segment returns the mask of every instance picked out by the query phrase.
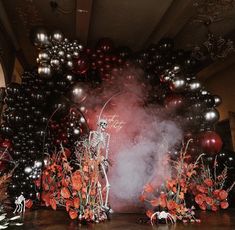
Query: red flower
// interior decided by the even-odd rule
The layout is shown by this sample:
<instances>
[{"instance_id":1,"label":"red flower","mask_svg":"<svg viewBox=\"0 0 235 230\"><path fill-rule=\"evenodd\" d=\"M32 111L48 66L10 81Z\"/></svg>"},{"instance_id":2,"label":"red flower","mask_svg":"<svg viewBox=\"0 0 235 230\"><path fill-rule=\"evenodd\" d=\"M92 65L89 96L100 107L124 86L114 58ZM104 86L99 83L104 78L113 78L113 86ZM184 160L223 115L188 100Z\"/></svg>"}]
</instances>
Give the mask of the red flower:
<instances>
[{"instance_id":1,"label":"red flower","mask_svg":"<svg viewBox=\"0 0 235 230\"><path fill-rule=\"evenodd\" d=\"M206 197L206 199L205 200L208 205L212 206L213 204L214 203L212 198L210 197Z\"/></svg>"},{"instance_id":2,"label":"red flower","mask_svg":"<svg viewBox=\"0 0 235 230\"><path fill-rule=\"evenodd\" d=\"M227 201L224 201L220 203L220 207L223 209L227 209L229 205Z\"/></svg>"},{"instance_id":3,"label":"red flower","mask_svg":"<svg viewBox=\"0 0 235 230\"><path fill-rule=\"evenodd\" d=\"M153 193L154 191L154 190L153 186L149 183L150 184L146 184L144 187L144 191L148 193Z\"/></svg>"},{"instance_id":4,"label":"red flower","mask_svg":"<svg viewBox=\"0 0 235 230\"><path fill-rule=\"evenodd\" d=\"M212 211L217 211L218 209L219 208L215 205L212 205L211 207Z\"/></svg>"},{"instance_id":5,"label":"red flower","mask_svg":"<svg viewBox=\"0 0 235 230\"><path fill-rule=\"evenodd\" d=\"M175 201L171 200L167 202L167 207L169 211L170 211L176 208L177 205L176 205Z\"/></svg>"},{"instance_id":6,"label":"red flower","mask_svg":"<svg viewBox=\"0 0 235 230\"><path fill-rule=\"evenodd\" d=\"M225 200L227 198L228 194L225 190L221 190L218 195L219 195L220 200Z\"/></svg>"},{"instance_id":7,"label":"red flower","mask_svg":"<svg viewBox=\"0 0 235 230\"><path fill-rule=\"evenodd\" d=\"M220 190L218 189L217 189L213 191L213 195L216 197L220 196L219 195Z\"/></svg>"},{"instance_id":8,"label":"red flower","mask_svg":"<svg viewBox=\"0 0 235 230\"><path fill-rule=\"evenodd\" d=\"M156 198L150 201L150 202L153 207L159 206L159 202L160 203L158 198Z\"/></svg>"},{"instance_id":9,"label":"red flower","mask_svg":"<svg viewBox=\"0 0 235 230\"><path fill-rule=\"evenodd\" d=\"M147 209L146 214L151 220L152 215L154 214L153 211L149 210L148 211ZM153 219L157 218L156 217L155 215Z\"/></svg>"},{"instance_id":10,"label":"red flower","mask_svg":"<svg viewBox=\"0 0 235 230\"><path fill-rule=\"evenodd\" d=\"M209 187L213 186L213 181L210 179L208 178L204 180L204 183Z\"/></svg>"},{"instance_id":11,"label":"red flower","mask_svg":"<svg viewBox=\"0 0 235 230\"><path fill-rule=\"evenodd\" d=\"M204 200L204 196L201 194L197 194L195 197L195 201L199 206L203 204Z\"/></svg>"},{"instance_id":12,"label":"red flower","mask_svg":"<svg viewBox=\"0 0 235 230\"><path fill-rule=\"evenodd\" d=\"M196 187L198 191L202 193L206 193L207 191L207 190L204 186L200 185L197 185Z\"/></svg>"},{"instance_id":13,"label":"red flower","mask_svg":"<svg viewBox=\"0 0 235 230\"><path fill-rule=\"evenodd\" d=\"M29 199L25 201L25 205L27 209L28 207L30 209L32 207L33 203L34 202L30 199Z\"/></svg>"},{"instance_id":14,"label":"red flower","mask_svg":"<svg viewBox=\"0 0 235 230\"><path fill-rule=\"evenodd\" d=\"M200 209L205 211L206 209L206 203L204 201L203 203L199 205Z\"/></svg>"},{"instance_id":15,"label":"red flower","mask_svg":"<svg viewBox=\"0 0 235 230\"><path fill-rule=\"evenodd\" d=\"M52 208L52 209L56 210L57 204L56 205L56 200L53 198L50 199L50 204Z\"/></svg>"},{"instance_id":16,"label":"red flower","mask_svg":"<svg viewBox=\"0 0 235 230\"><path fill-rule=\"evenodd\" d=\"M68 212L71 206L73 206L73 201L71 200L67 200L65 204L66 206L66 211Z\"/></svg>"},{"instance_id":17,"label":"red flower","mask_svg":"<svg viewBox=\"0 0 235 230\"><path fill-rule=\"evenodd\" d=\"M146 198L146 196L147 195L144 194L140 195L139 200L142 202L144 202Z\"/></svg>"}]
</instances>

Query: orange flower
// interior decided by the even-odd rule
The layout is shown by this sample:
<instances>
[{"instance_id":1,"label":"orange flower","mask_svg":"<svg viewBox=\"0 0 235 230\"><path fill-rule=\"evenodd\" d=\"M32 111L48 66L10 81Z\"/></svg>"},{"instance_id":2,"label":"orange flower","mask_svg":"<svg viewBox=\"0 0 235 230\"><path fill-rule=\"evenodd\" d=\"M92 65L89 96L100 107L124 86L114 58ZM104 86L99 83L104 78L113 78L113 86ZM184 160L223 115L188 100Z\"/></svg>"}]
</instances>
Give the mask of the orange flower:
<instances>
[{"instance_id":1,"label":"orange flower","mask_svg":"<svg viewBox=\"0 0 235 230\"><path fill-rule=\"evenodd\" d=\"M220 207L223 209L227 209L229 205L227 201L224 201L220 203Z\"/></svg>"},{"instance_id":2,"label":"orange flower","mask_svg":"<svg viewBox=\"0 0 235 230\"><path fill-rule=\"evenodd\" d=\"M68 187L70 182L69 181L68 179L63 178L62 181L62 186L67 187Z\"/></svg>"},{"instance_id":3,"label":"orange flower","mask_svg":"<svg viewBox=\"0 0 235 230\"><path fill-rule=\"evenodd\" d=\"M218 195L219 195L220 200L223 200L227 198L228 194L225 190L221 190Z\"/></svg>"},{"instance_id":4,"label":"orange flower","mask_svg":"<svg viewBox=\"0 0 235 230\"><path fill-rule=\"evenodd\" d=\"M169 180L168 179L167 184L168 189L172 188L176 183L176 180Z\"/></svg>"},{"instance_id":5,"label":"orange flower","mask_svg":"<svg viewBox=\"0 0 235 230\"><path fill-rule=\"evenodd\" d=\"M160 201L159 205L163 208L165 208L167 205L166 198L166 194L162 193L161 195L160 193Z\"/></svg>"},{"instance_id":6,"label":"orange flower","mask_svg":"<svg viewBox=\"0 0 235 230\"><path fill-rule=\"evenodd\" d=\"M139 196L139 200L142 202L144 202L146 198L146 196L147 195L143 194Z\"/></svg>"},{"instance_id":7,"label":"orange flower","mask_svg":"<svg viewBox=\"0 0 235 230\"><path fill-rule=\"evenodd\" d=\"M159 206L159 202L160 203L158 198L156 198L150 201L150 202L153 207Z\"/></svg>"},{"instance_id":8,"label":"orange flower","mask_svg":"<svg viewBox=\"0 0 235 230\"><path fill-rule=\"evenodd\" d=\"M57 207L56 200L53 198L50 199L50 204L53 210L56 210L56 205Z\"/></svg>"},{"instance_id":9,"label":"orange flower","mask_svg":"<svg viewBox=\"0 0 235 230\"><path fill-rule=\"evenodd\" d=\"M30 209L32 207L33 203L34 202L30 199L29 199L25 201L25 207Z\"/></svg>"},{"instance_id":10,"label":"orange flower","mask_svg":"<svg viewBox=\"0 0 235 230\"><path fill-rule=\"evenodd\" d=\"M176 205L175 201L171 200L170 200L168 201L167 202L167 207L169 211L175 209L177 205Z\"/></svg>"},{"instance_id":11,"label":"orange flower","mask_svg":"<svg viewBox=\"0 0 235 230\"><path fill-rule=\"evenodd\" d=\"M206 203L204 201L203 203L199 205L200 209L205 211L206 209Z\"/></svg>"},{"instance_id":12,"label":"orange flower","mask_svg":"<svg viewBox=\"0 0 235 230\"><path fill-rule=\"evenodd\" d=\"M186 185L186 184L185 180L181 179L180 182L180 186L184 188Z\"/></svg>"},{"instance_id":13,"label":"orange flower","mask_svg":"<svg viewBox=\"0 0 235 230\"><path fill-rule=\"evenodd\" d=\"M42 199L45 203L45 204L47 207L50 206L50 194L48 193L43 192L42 195Z\"/></svg>"},{"instance_id":14,"label":"orange flower","mask_svg":"<svg viewBox=\"0 0 235 230\"><path fill-rule=\"evenodd\" d=\"M76 219L78 216L77 212L73 210L70 210L69 213L70 218L72 219Z\"/></svg>"},{"instance_id":15,"label":"orange flower","mask_svg":"<svg viewBox=\"0 0 235 230\"><path fill-rule=\"evenodd\" d=\"M80 204L80 200L77 196L75 199L74 197L73 203L75 208L79 208Z\"/></svg>"},{"instance_id":16,"label":"orange flower","mask_svg":"<svg viewBox=\"0 0 235 230\"><path fill-rule=\"evenodd\" d=\"M218 197L221 190L217 189L213 191L213 195L216 197Z\"/></svg>"},{"instance_id":17,"label":"orange flower","mask_svg":"<svg viewBox=\"0 0 235 230\"><path fill-rule=\"evenodd\" d=\"M154 190L153 186L149 183L150 184L146 184L144 187L144 191L148 193L153 193L154 191Z\"/></svg>"},{"instance_id":18,"label":"orange flower","mask_svg":"<svg viewBox=\"0 0 235 230\"><path fill-rule=\"evenodd\" d=\"M202 205L204 201L204 196L201 194L197 194L195 197L195 201L198 205Z\"/></svg>"},{"instance_id":19,"label":"orange flower","mask_svg":"<svg viewBox=\"0 0 235 230\"><path fill-rule=\"evenodd\" d=\"M184 198L184 193L182 192L180 192L179 197L182 201Z\"/></svg>"},{"instance_id":20,"label":"orange flower","mask_svg":"<svg viewBox=\"0 0 235 230\"><path fill-rule=\"evenodd\" d=\"M210 197L206 197L205 201L208 205L212 206L213 204L214 203L212 198Z\"/></svg>"},{"instance_id":21,"label":"orange flower","mask_svg":"<svg viewBox=\"0 0 235 230\"><path fill-rule=\"evenodd\" d=\"M70 197L70 192L68 188L64 187L61 189L61 196L66 199L69 199Z\"/></svg>"},{"instance_id":22,"label":"orange flower","mask_svg":"<svg viewBox=\"0 0 235 230\"><path fill-rule=\"evenodd\" d=\"M210 179L208 178L204 180L204 183L209 187L213 186L213 181Z\"/></svg>"},{"instance_id":23,"label":"orange flower","mask_svg":"<svg viewBox=\"0 0 235 230\"><path fill-rule=\"evenodd\" d=\"M176 187L174 186L172 189L172 190L175 194L177 191Z\"/></svg>"},{"instance_id":24,"label":"orange flower","mask_svg":"<svg viewBox=\"0 0 235 230\"><path fill-rule=\"evenodd\" d=\"M206 193L206 188L205 187L201 185L197 185L196 187L198 191L202 193Z\"/></svg>"},{"instance_id":25,"label":"orange flower","mask_svg":"<svg viewBox=\"0 0 235 230\"><path fill-rule=\"evenodd\" d=\"M73 206L73 201L71 200L67 200L65 204L66 206L66 211L68 212L71 206Z\"/></svg>"},{"instance_id":26,"label":"orange flower","mask_svg":"<svg viewBox=\"0 0 235 230\"><path fill-rule=\"evenodd\" d=\"M83 170L85 172L89 172L89 170L88 165L84 165Z\"/></svg>"},{"instance_id":27,"label":"orange flower","mask_svg":"<svg viewBox=\"0 0 235 230\"><path fill-rule=\"evenodd\" d=\"M95 189L91 189L90 194L91 196L95 196L96 194L96 190Z\"/></svg>"},{"instance_id":28,"label":"orange flower","mask_svg":"<svg viewBox=\"0 0 235 230\"><path fill-rule=\"evenodd\" d=\"M75 172L74 172L71 178L72 184L73 189L78 191L80 190L82 186L82 182L80 173L77 171Z\"/></svg>"},{"instance_id":29,"label":"orange flower","mask_svg":"<svg viewBox=\"0 0 235 230\"><path fill-rule=\"evenodd\" d=\"M150 219L151 217L154 213L153 211L149 210L148 211L147 209L146 214ZM152 219L155 219L155 215L154 218Z\"/></svg>"}]
</instances>

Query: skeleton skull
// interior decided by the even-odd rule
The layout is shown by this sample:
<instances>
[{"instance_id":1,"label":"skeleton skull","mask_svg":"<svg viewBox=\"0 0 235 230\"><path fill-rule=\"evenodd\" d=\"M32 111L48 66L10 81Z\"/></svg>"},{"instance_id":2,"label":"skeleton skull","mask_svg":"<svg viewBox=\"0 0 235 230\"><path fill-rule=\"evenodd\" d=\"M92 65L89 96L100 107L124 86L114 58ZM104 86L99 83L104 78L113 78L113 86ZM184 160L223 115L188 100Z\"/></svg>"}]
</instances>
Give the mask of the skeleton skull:
<instances>
[{"instance_id":1,"label":"skeleton skull","mask_svg":"<svg viewBox=\"0 0 235 230\"><path fill-rule=\"evenodd\" d=\"M107 127L108 123L107 120L103 119L101 119L98 121L98 125L101 129L103 132Z\"/></svg>"}]
</instances>

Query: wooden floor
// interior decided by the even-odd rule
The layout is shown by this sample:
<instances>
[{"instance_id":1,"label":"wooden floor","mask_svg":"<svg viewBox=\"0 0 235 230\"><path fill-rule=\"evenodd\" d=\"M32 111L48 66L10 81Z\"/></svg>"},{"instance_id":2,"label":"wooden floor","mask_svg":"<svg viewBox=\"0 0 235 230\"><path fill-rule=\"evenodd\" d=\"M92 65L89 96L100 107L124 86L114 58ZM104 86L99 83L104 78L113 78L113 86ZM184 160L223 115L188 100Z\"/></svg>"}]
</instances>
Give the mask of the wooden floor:
<instances>
[{"instance_id":1,"label":"wooden floor","mask_svg":"<svg viewBox=\"0 0 235 230\"><path fill-rule=\"evenodd\" d=\"M225 210L227 211L213 212L200 212L199 215L203 223L194 223L186 224L178 223L174 225L168 225L160 224L154 228L148 224L141 224L139 220L144 216L140 214L113 214L110 221L105 221L107 222L97 224L83 225L81 229L111 230L150 230L154 229L163 230L192 230L196 229L205 230L215 230L219 229L224 230L231 229L235 229L235 209ZM67 213L63 211L41 210L35 211L27 211L25 218L25 222L24 226L20 227L14 227L14 229L31 229L35 230L39 229L48 230L60 230L65 229L72 230L80 228L76 221L71 221L68 217Z\"/></svg>"}]
</instances>

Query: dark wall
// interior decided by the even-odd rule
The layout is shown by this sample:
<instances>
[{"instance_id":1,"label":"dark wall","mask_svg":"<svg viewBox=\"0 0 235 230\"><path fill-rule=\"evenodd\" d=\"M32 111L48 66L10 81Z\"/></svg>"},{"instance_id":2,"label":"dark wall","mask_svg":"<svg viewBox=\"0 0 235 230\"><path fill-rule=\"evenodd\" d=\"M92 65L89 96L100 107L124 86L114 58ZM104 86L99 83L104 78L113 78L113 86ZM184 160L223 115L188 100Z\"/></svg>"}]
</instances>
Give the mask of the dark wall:
<instances>
[{"instance_id":1,"label":"dark wall","mask_svg":"<svg viewBox=\"0 0 235 230\"><path fill-rule=\"evenodd\" d=\"M6 84L10 82L14 66L15 56L15 52L13 47L10 41L10 38L5 34L7 34L5 30L1 24L0 25L0 59L3 69L5 77L5 80Z\"/></svg>"}]
</instances>

